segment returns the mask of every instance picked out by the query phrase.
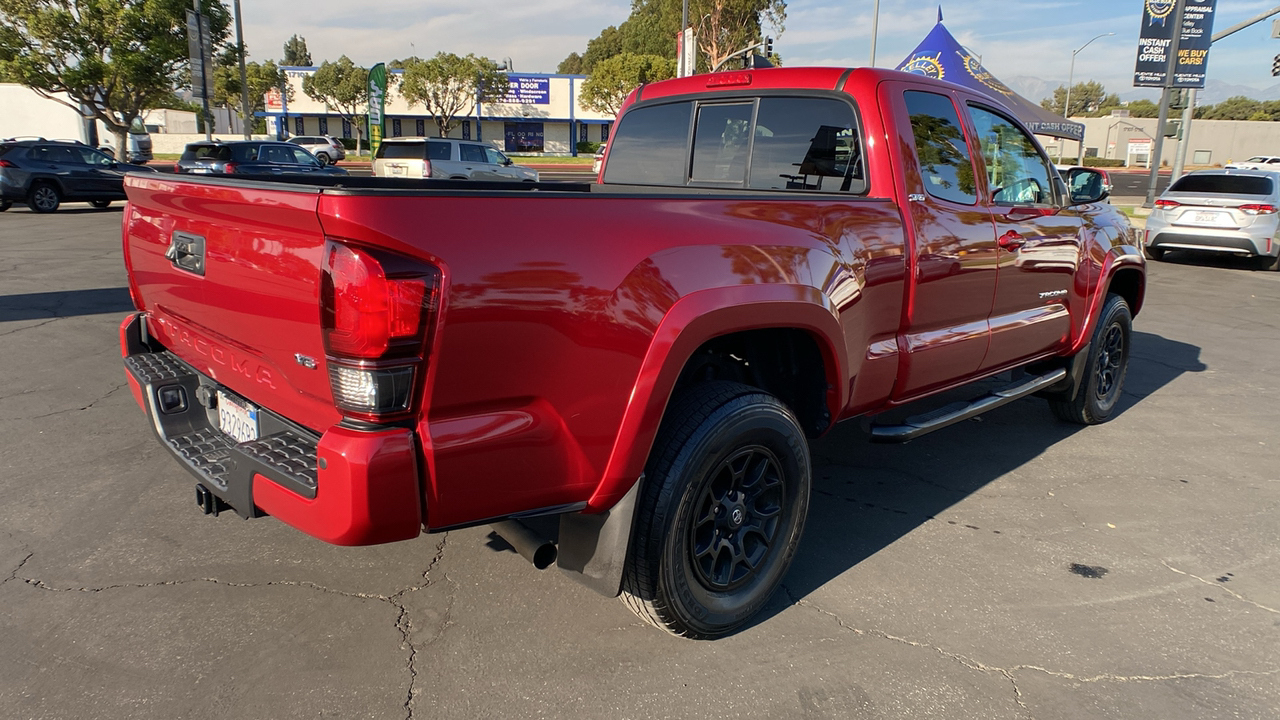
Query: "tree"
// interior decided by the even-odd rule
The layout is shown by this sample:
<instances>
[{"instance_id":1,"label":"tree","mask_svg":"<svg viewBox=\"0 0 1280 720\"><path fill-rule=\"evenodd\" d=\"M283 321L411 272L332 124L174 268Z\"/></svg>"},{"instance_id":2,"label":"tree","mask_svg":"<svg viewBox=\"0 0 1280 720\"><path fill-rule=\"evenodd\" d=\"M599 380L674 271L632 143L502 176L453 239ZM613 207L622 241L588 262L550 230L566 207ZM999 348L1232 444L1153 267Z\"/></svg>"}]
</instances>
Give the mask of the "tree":
<instances>
[{"instance_id":1,"label":"tree","mask_svg":"<svg viewBox=\"0 0 1280 720\"><path fill-rule=\"evenodd\" d=\"M1200 118L1222 120L1247 120L1256 113L1263 111L1263 103L1244 96L1235 96L1215 105L1206 106L1197 109L1195 117Z\"/></svg>"},{"instance_id":2,"label":"tree","mask_svg":"<svg viewBox=\"0 0 1280 720\"><path fill-rule=\"evenodd\" d=\"M283 45L283 58L281 63L283 66L300 67L312 67L312 58L307 47L305 38L295 34Z\"/></svg>"},{"instance_id":3,"label":"tree","mask_svg":"<svg viewBox=\"0 0 1280 720\"><path fill-rule=\"evenodd\" d=\"M623 53L599 62L591 75L582 87L581 99L584 106L596 111L616 116L628 95L637 87L643 84L672 78L675 73L675 61L655 55L640 55L632 53Z\"/></svg>"},{"instance_id":4,"label":"tree","mask_svg":"<svg viewBox=\"0 0 1280 720\"><path fill-rule=\"evenodd\" d=\"M1130 101L1127 105L1131 117L1140 118L1158 118L1159 114L1159 108L1158 104L1150 100L1142 99Z\"/></svg>"},{"instance_id":5,"label":"tree","mask_svg":"<svg viewBox=\"0 0 1280 720\"><path fill-rule=\"evenodd\" d=\"M585 74L583 59L577 52L573 52L562 61L558 66L556 72L560 74Z\"/></svg>"},{"instance_id":6,"label":"tree","mask_svg":"<svg viewBox=\"0 0 1280 720\"><path fill-rule=\"evenodd\" d=\"M323 103L354 126L356 133L358 155L362 148L363 124L368 101L368 69L356 65L344 54L335 62L325 61L312 75L303 78L302 88L305 94L312 99Z\"/></svg>"},{"instance_id":7,"label":"tree","mask_svg":"<svg viewBox=\"0 0 1280 720\"><path fill-rule=\"evenodd\" d=\"M128 127L147 109L155 107L172 93L174 88L190 82L185 12L191 5L183 0L82 0L73 3L66 0L0 0L0 74L100 121L114 134L118 148L126 148ZM202 11L208 16L214 48L224 46L230 17L224 5L215 0L201 0Z\"/></svg>"},{"instance_id":8,"label":"tree","mask_svg":"<svg viewBox=\"0 0 1280 720\"><path fill-rule=\"evenodd\" d=\"M1075 84L1071 87L1069 112L1064 117L1080 117L1096 111L1103 103L1108 98L1102 85L1094 80ZM1043 99L1040 104L1044 108L1057 115L1064 115L1063 110L1067 92L1065 86L1058 86L1053 92L1052 97ZM1119 105L1118 95L1115 99L1115 106Z\"/></svg>"},{"instance_id":9,"label":"tree","mask_svg":"<svg viewBox=\"0 0 1280 720\"><path fill-rule=\"evenodd\" d=\"M447 137L450 130L459 124L458 116L472 113L477 102L490 102L501 99L509 92L508 78L501 66L490 59L469 54L463 57L450 53L441 52L429 60L407 63L400 81L400 94L410 104L421 103L434 118L440 137Z\"/></svg>"},{"instance_id":10,"label":"tree","mask_svg":"<svg viewBox=\"0 0 1280 720\"><path fill-rule=\"evenodd\" d=\"M255 117L256 113L265 111L265 94L273 88L279 89L284 95L286 105L293 100L291 86L287 81L286 72L273 61L268 60L263 63L251 62L246 63L246 72L250 105L250 116L241 120L256 127L261 120L265 131L265 119ZM211 103L241 112L241 85L237 57L231 50L221 58L215 70L214 79L214 96Z\"/></svg>"},{"instance_id":11,"label":"tree","mask_svg":"<svg viewBox=\"0 0 1280 720\"><path fill-rule=\"evenodd\" d=\"M707 71L739 50L763 40L764 31L767 27L775 37L784 31L787 3L783 0L689 0L689 18L694 26L699 51L697 65L699 71ZM682 0L633 0L631 16L617 27L610 26L589 42L581 58L581 72L590 74L598 62L625 52L641 55L655 55L674 60L676 49L675 39L680 30ZM564 61L571 64L572 55Z\"/></svg>"}]
</instances>

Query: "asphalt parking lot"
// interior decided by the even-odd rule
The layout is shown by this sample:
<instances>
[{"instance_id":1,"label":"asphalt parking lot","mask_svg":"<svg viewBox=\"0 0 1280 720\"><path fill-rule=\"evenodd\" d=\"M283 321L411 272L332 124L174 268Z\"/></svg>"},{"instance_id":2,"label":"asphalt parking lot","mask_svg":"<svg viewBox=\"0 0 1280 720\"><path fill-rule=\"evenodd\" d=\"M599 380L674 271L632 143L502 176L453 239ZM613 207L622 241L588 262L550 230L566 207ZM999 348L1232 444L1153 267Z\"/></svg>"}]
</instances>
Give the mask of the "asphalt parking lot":
<instances>
[{"instance_id":1,"label":"asphalt parking lot","mask_svg":"<svg viewBox=\"0 0 1280 720\"><path fill-rule=\"evenodd\" d=\"M1280 713L1280 318L1280 273L1255 272L1245 262L1171 256L1151 268L1146 308L1137 318L1123 413L1107 425L1084 429L1057 423L1043 401L1025 400L903 446L871 445L857 423L846 423L814 445L816 494L798 558L781 591L752 626L722 641L677 640L641 623L621 603L599 597L553 570L540 573L482 527L373 548L330 547L270 519L206 518L193 506L193 481L159 445L124 384L116 328L131 307L119 244L120 204L105 212L70 204L46 217L16 206L0 217L0 521L0 716L16 718L410 718L535 717L611 718L1276 718Z\"/></svg>"}]
</instances>

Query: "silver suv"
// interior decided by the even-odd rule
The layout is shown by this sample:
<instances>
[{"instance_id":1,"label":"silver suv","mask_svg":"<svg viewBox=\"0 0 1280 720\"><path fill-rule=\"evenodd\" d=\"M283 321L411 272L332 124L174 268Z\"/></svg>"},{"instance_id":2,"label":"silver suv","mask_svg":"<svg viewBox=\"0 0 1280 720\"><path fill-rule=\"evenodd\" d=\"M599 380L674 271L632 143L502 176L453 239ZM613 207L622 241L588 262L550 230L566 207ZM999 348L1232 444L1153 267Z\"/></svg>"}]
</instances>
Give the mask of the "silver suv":
<instances>
[{"instance_id":1,"label":"silver suv","mask_svg":"<svg viewBox=\"0 0 1280 720\"><path fill-rule=\"evenodd\" d=\"M503 153L484 143L445 138L398 137L383 140L378 149L373 162L373 176L378 177L392 177L538 182L538 173L534 170L513 164Z\"/></svg>"},{"instance_id":2,"label":"silver suv","mask_svg":"<svg viewBox=\"0 0 1280 720\"><path fill-rule=\"evenodd\" d=\"M301 146L308 150L320 160L323 165L345 159L345 150L340 141L330 136L323 135L321 136L294 136L286 141Z\"/></svg>"}]
</instances>

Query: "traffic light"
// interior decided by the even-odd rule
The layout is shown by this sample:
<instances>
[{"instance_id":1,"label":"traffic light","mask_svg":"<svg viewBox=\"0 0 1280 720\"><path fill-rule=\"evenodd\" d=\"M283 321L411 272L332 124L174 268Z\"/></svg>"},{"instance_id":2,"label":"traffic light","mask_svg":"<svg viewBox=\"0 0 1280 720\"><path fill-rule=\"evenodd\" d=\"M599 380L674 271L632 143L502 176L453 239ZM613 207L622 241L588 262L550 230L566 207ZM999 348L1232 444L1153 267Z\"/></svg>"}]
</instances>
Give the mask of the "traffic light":
<instances>
[{"instance_id":1,"label":"traffic light","mask_svg":"<svg viewBox=\"0 0 1280 720\"><path fill-rule=\"evenodd\" d=\"M1280 54L1277 54L1273 60L1272 71L1272 76L1280 76Z\"/></svg>"},{"instance_id":2,"label":"traffic light","mask_svg":"<svg viewBox=\"0 0 1280 720\"><path fill-rule=\"evenodd\" d=\"M1181 110L1187 107L1189 100L1189 91L1185 89L1175 88L1170 91L1170 99L1169 108L1172 110Z\"/></svg>"},{"instance_id":3,"label":"traffic light","mask_svg":"<svg viewBox=\"0 0 1280 720\"><path fill-rule=\"evenodd\" d=\"M1166 121L1163 130L1163 136L1182 140L1182 121L1179 119L1170 119Z\"/></svg>"},{"instance_id":4,"label":"traffic light","mask_svg":"<svg viewBox=\"0 0 1280 720\"><path fill-rule=\"evenodd\" d=\"M763 53L764 57L769 58L773 56L773 38L769 37L764 37L764 51ZM1276 56L1279 63L1280 61L1280 56Z\"/></svg>"}]
</instances>

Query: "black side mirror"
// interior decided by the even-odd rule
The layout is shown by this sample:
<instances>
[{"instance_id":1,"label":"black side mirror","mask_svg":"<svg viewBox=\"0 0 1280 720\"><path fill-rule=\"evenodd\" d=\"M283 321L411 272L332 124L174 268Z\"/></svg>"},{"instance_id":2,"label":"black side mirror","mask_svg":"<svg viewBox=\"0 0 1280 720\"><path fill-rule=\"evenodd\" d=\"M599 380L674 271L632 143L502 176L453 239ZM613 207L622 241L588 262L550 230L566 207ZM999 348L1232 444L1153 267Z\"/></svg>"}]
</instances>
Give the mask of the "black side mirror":
<instances>
[{"instance_id":1,"label":"black side mirror","mask_svg":"<svg viewBox=\"0 0 1280 720\"><path fill-rule=\"evenodd\" d=\"M1070 194L1070 204L1074 205L1100 202L1108 197L1109 193L1106 187L1105 178L1101 172L1087 168L1074 168L1068 171L1064 179Z\"/></svg>"},{"instance_id":2,"label":"black side mirror","mask_svg":"<svg viewBox=\"0 0 1280 720\"><path fill-rule=\"evenodd\" d=\"M509 158L504 158L503 166L511 166L514 162Z\"/></svg>"}]
</instances>

